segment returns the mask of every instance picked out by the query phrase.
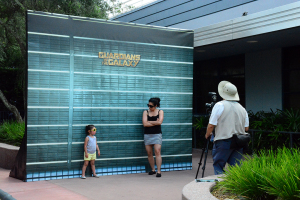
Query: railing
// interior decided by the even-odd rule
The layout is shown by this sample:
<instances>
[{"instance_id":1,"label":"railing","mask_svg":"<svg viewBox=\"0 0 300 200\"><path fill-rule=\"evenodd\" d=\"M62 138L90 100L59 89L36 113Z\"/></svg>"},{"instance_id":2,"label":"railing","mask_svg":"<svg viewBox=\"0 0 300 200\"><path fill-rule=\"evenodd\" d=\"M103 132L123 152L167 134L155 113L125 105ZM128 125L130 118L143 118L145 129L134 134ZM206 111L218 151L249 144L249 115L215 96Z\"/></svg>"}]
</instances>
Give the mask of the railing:
<instances>
[{"instance_id":1,"label":"railing","mask_svg":"<svg viewBox=\"0 0 300 200\"><path fill-rule=\"evenodd\" d=\"M249 131L251 134L251 139L252 149L254 149L254 136L255 132L260 132L271 133L276 132L274 131L269 131L261 130L249 129L248 133ZM289 134L290 140L290 149L294 148L293 147L293 137L294 133L296 135L300 135L300 132L296 132L280 131L276 131L277 132L275 133Z\"/></svg>"},{"instance_id":2,"label":"railing","mask_svg":"<svg viewBox=\"0 0 300 200\"><path fill-rule=\"evenodd\" d=\"M194 135L193 140L194 144L194 148L197 148L197 138L202 137L204 140L204 136L207 127L203 127L201 130L197 130L194 126L193 128L193 131ZM261 132L268 133L274 133L275 131L267 131L263 130L249 129L249 131L248 131L251 135L251 146L253 151L254 149L254 148L255 136L254 138L255 133ZM276 131L276 134L277 133L288 134L289 136L290 142L289 140L289 145L291 149L294 147L293 135L300 135L300 132L296 132L280 131ZM203 135L199 136L197 133L197 131L203 131L204 133ZM205 145L205 143L202 144Z\"/></svg>"}]
</instances>

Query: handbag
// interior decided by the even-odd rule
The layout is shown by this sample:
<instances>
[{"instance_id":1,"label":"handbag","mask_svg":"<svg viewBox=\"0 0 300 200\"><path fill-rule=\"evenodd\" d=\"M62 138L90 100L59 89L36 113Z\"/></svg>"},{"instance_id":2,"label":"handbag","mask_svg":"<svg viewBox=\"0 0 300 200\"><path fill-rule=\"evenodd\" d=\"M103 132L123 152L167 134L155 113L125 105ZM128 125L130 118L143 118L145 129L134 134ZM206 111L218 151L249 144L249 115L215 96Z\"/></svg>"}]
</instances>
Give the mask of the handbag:
<instances>
[{"instance_id":1,"label":"handbag","mask_svg":"<svg viewBox=\"0 0 300 200\"><path fill-rule=\"evenodd\" d=\"M238 149L243 148L248 149L248 145L251 139L251 138L250 134L246 133L248 134L235 134L232 136L232 140L231 144L230 149Z\"/></svg>"}]
</instances>

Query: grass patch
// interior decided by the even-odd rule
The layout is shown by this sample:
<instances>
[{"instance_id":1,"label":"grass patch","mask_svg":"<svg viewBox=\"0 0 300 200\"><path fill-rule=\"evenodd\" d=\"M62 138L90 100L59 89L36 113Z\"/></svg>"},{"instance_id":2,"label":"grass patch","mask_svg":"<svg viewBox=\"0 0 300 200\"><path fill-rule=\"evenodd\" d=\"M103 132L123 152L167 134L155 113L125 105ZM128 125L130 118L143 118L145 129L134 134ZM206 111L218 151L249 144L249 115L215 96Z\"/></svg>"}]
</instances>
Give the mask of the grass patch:
<instances>
[{"instance_id":1,"label":"grass patch","mask_svg":"<svg viewBox=\"0 0 300 200\"><path fill-rule=\"evenodd\" d=\"M224 181L220 182L217 189L238 196L244 197L245 199L268 200L282 199L289 200L295 200L300 198L300 155L299 150L295 149L291 150L284 147L284 148L276 150L261 151L253 156L254 157L247 156L240 166L229 166L226 170L223 179Z\"/></svg>"},{"instance_id":2,"label":"grass patch","mask_svg":"<svg viewBox=\"0 0 300 200\"><path fill-rule=\"evenodd\" d=\"M25 122L21 123L19 123L15 121L5 121L0 127L0 142L16 146L20 146L24 135L25 129Z\"/></svg>"}]
</instances>

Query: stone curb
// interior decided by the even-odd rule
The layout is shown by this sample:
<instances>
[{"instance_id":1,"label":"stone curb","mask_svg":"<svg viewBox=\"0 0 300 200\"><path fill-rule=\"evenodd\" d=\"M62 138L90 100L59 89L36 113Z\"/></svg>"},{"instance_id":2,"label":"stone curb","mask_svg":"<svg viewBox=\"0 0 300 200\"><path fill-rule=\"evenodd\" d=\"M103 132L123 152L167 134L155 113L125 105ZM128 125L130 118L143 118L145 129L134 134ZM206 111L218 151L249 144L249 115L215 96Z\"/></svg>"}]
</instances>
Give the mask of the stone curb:
<instances>
[{"instance_id":1,"label":"stone curb","mask_svg":"<svg viewBox=\"0 0 300 200\"><path fill-rule=\"evenodd\" d=\"M193 181L189 183L190 184L185 185L182 191L182 200L219 200L211 194L211 191L213 187L214 187L216 183L214 182L196 182L196 180ZM199 179L202 180L206 180L217 179L218 181L222 181L221 176L219 175L212 175L214 176L210 176L203 178Z\"/></svg>"}]
</instances>

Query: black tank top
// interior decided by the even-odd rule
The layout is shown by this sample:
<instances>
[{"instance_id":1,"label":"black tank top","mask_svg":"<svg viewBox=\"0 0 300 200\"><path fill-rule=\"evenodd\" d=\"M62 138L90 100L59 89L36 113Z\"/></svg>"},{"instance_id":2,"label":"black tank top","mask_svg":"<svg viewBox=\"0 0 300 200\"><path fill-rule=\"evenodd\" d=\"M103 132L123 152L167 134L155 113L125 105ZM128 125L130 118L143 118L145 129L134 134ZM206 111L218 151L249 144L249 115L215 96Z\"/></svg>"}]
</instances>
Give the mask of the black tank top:
<instances>
[{"instance_id":1,"label":"black tank top","mask_svg":"<svg viewBox=\"0 0 300 200\"><path fill-rule=\"evenodd\" d=\"M162 133L161 129L161 125L154 125L156 126L148 127L144 127L144 134L157 134ZM156 116L149 116L148 109L147 112L147 117L148 121L157 121L157 120L159 117L159 111L161 110L158 110L158 115Z\"/></svg>"}]
</instances>

